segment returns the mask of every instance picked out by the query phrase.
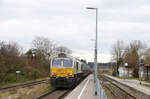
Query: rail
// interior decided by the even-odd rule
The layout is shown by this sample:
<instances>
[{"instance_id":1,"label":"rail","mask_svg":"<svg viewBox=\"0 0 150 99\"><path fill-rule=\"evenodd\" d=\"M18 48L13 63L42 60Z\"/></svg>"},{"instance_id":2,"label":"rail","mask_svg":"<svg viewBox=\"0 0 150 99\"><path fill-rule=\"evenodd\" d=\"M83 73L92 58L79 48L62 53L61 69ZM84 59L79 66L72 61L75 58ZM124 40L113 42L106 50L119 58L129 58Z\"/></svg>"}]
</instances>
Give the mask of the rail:
<instances>
[{"instance_id":1,"label":"rail","mask_svg":"<svg viewBox=\"0 0 150 99\"><path fill-rule=\"evenodd\" d=\"M41 96L34 98L37 99L62 99L72 90L61 90L55 89L53 90L43 94Z\"/></svg>"},{"instance_id":2,"label":"rail","mask_svg":"<svg viewBox=\"0 0 150 99\"><path fill-rule=\"evenodd\" d=\"M114 80L110 79L107 77L103 75L104 76L100 76L102 85L109 91L110 91L110 92L115 99L136 99L136 97L135 97L129 93L125 90L118 86Z\"/></svg>"},{"instance_id":3,"label":"rail","mask_svg":"<svg viewBox=\"0 0 150 99\"><path fill-rule=\"evenodd\" d=\"M27 83L17 85L13 86L6 87L4 88L0 88L0 91L8 91L20 88L28 87L40 84L44 83L48 83L48 81L46 80L41 80L39 81L38 81Z\"/></svg>"},{"instance_id":4,"label":"rail","mask_svg":"<svg viewBox=\"0 0 150 99\"><path fill-rule=\"evenodd\" d=\"M60 89L62 88L52 90L52 91L47 92L41 95L40 96L35 98L36 99L64 99L67 94L71 92L74 88L77 88L75 87L77 86L88 76L86 76L78 82L77 85L70 88L68 89Z\"/></svg>"}]
</instances>

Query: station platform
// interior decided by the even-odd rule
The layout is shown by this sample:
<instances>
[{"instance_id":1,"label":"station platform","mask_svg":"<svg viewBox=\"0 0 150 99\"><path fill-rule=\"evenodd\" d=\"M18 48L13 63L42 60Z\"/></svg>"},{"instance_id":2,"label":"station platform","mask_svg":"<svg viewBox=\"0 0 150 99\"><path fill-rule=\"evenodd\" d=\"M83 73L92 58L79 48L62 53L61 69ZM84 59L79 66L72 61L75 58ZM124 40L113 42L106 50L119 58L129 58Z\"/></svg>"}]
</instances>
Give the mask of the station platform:
<instances>
[{"instance_id":1,"label":"station platform","mask_svg":"<svg viewBox=\"0 0 150 99\"><path fill-rule=\"evenodd\" d=\"M95 96L95 90L94 81L94 77L92 73L91 75L90 75L86 78L84 78L86 79L82 81L72 92L65 97L65 99L97 99L97 96Z\"/></svg>"},{"instance_id":2,"label":"station platform","mask_svg":"<svg viewBox=\"0 0 150 99\"><path fill-rule=\"evenodd\" d=\"M127 91L131 93L136 97L138 98L136 99L150 99L150 87L143 86L143 84L150 84L150 83L143 81L141 81L141 85L139 80L127 79L120 79L112 76L106 75L104 75L118 82L119 85L119 83L125 86L127 87L125 88L131 89Z\"/></svg>"}]
</instances>

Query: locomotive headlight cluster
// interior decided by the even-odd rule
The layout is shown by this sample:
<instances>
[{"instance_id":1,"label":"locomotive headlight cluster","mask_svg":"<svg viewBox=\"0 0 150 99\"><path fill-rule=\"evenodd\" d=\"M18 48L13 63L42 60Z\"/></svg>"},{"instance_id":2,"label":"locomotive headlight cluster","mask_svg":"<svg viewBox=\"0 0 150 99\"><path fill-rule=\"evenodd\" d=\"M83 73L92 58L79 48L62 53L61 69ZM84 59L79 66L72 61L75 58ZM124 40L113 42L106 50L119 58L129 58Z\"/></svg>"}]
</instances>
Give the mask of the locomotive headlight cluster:
<instances>
[{"instance_id":1,"label":"locomotive headlight cluster","mask_svg":"<svg viewBox=\"0 0 150 99\"><path fill-rule=\"evenodd\" d=\"M72 73L68 73L68 75L72 75Z\"/></svg>"},{"instance_id":2,"label":"locomotive headlight cluster","mask_svg":"<svg viewBox=\"0 0 150 99\"><path fill-rule=\"evenodd\" d=\"M56 73L53 73L50 75L55 76L56 76Z\"/></svg>"},{"instance_id":3,"label":"locomotive headlight cluster","mask_svg":"<svg viewBox=\"0 0 150 99\"><path fill-rule=\"evenodd\" d=\"M73 74L72 73L68 73L68 76L72 76Z\"/></svg>"}]
</instances>

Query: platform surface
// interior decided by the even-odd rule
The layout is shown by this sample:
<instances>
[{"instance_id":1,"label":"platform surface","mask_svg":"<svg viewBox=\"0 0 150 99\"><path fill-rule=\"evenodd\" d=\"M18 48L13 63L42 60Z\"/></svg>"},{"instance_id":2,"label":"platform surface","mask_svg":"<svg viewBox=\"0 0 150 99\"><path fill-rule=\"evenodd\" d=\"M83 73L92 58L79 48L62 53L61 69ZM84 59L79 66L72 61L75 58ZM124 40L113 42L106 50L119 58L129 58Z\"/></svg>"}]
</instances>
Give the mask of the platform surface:
<instances>
[{"instance_id":1,"label":"platform surface","mask_svg":"<svg viewBox=\"0 0 150 99\"><path fill-rule=\"evenodd\" d=\"M94 81L94 77L92 73L91 75L90 75L83 81L69 94L64 98L67 99L97 99L97 97L95 95L95 90Z\"/></svg>"}]
</instances>

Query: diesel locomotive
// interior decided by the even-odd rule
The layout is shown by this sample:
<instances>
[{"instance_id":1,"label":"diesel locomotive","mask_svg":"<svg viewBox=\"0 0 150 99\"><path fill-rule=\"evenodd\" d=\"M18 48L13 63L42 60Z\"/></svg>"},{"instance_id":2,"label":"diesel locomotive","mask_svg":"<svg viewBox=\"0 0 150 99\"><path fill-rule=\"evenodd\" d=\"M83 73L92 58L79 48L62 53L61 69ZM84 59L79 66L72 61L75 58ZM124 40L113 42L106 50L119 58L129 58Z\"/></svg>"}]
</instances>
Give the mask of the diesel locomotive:
<instances>
[{"instance_id":1,"label":"diesel locomotive","mask_svg":"<svg viewBox=\"0 0 150 99\"><path fill-rule=\"evenodd\" d=\"M64 53L60 53L54 57L51 58L50 73L50 81L51 85L57 88L63 87L64 88L68 88L76 85L78 82L92 72L91 71L91 70L89 66L84 62L76 58Z\"/></svg>"}]
</instances>

